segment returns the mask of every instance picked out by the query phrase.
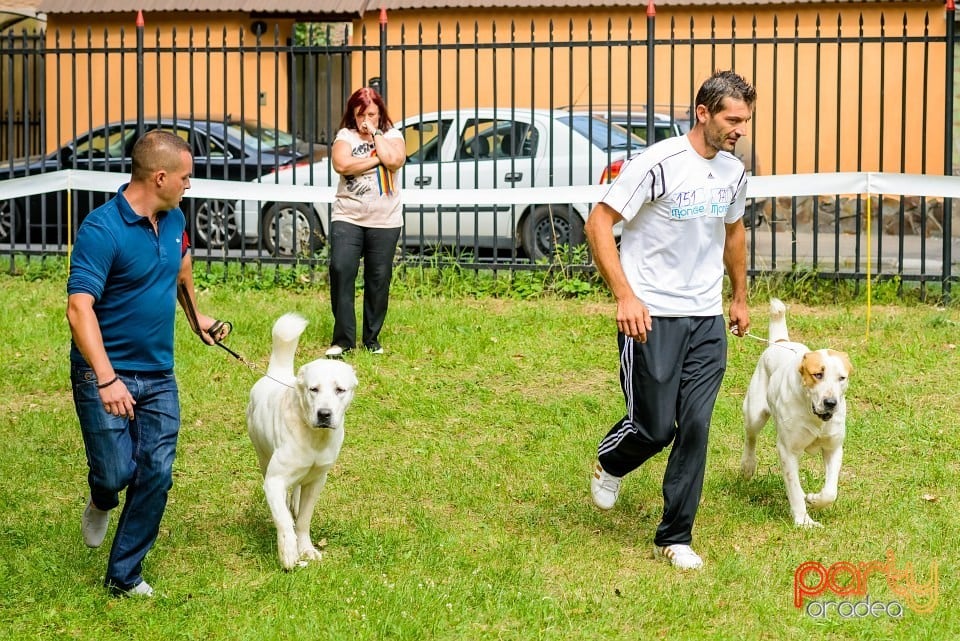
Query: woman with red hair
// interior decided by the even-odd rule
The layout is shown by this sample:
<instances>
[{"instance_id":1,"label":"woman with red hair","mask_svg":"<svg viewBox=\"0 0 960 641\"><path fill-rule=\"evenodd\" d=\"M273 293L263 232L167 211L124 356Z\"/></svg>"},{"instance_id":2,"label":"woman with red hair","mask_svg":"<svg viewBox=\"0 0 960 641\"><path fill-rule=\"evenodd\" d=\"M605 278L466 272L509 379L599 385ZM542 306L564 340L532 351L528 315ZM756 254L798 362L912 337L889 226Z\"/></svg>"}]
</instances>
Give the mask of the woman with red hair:
<instances>
[{"instance_id":1,"label":"woman with red hair","mask_svg":"<svg viewBox=\"0 0 960 641\"><path fill-rule=\"evenodd\" d=\"M394 257L403 222L402 209L396 173L406 160L406 148L403 136L394 128L381 96L373 89L365 87L354 92L349 99L332 147L331 159L333 168L340 176L332 213L330 231L330 272L331 302L334 319L333 337L326 356L338 357L354 348L356 341L355 284L362 258L364 266L363 317L361 343L371 353L384 353L378 338L387 312Z\"/></svg>"}]
</instances>

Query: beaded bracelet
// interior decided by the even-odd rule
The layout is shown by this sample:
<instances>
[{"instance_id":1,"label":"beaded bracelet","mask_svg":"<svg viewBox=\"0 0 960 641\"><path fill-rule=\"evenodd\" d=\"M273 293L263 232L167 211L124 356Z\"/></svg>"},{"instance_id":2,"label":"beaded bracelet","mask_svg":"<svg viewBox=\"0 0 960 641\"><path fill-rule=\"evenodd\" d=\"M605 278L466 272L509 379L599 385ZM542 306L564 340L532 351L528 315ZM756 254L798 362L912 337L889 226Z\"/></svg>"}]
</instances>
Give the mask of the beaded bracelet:
<instances>
[{"instance_id":1,"label":"beaded bracelet","mask_svg":"<svg viewBox=\"0 0 960 641\"><path fill-rule=\"evenodd\" d=\"M102 384L98 383L97 386L98 389L103 389L112 385L119 380L119 375L116 375L114 378L107 382Z\"/></svg>"}]
</instances>

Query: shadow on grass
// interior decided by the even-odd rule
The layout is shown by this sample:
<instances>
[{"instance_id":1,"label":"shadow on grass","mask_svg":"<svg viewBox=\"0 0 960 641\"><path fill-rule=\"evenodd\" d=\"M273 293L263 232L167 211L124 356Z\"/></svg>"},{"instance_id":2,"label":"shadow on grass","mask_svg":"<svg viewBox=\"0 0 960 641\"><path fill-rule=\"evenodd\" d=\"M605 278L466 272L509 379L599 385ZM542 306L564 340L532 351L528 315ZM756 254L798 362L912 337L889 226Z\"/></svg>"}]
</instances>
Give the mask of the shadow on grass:
<instances>
[{"instance_id":1,"label":"shadow on grass","mask_svg":"<svg viewBox=\"0 0 960 641\"><path fill-rule=\"evenodd\" d=\"M764 522L790 519L789 506L782 476L775 466L760 466L752 479L746 480L740 475L739 470L725 470L711 475L710 490L721 494L730 502L740 507L744 519L750 522Z\"/></svg>"}]
</instances>

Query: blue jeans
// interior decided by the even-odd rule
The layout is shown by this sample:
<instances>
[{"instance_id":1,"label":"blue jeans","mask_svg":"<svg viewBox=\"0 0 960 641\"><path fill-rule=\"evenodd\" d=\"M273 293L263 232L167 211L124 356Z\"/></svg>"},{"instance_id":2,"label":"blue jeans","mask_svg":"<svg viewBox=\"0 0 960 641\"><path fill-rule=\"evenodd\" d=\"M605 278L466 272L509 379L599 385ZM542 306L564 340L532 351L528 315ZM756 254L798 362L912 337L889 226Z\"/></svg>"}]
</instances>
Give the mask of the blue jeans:
<instances>
[{"instance_id":1,"label":"blue jeans","mask_svg":"<svg viewBox=\"0 0 960 641\"><path fill-rule=\"evenodd\" d=\"M172 470L180 424L180 411L178 389L173 372L117 372L136 402L133 421L107 413L101 402L94 373L89 367L74 363L71 367L71 379L75 404L85 446L91 499L98 509L109 510L119 506L119 493L126 488L126 496L112 544L104 584L114 589L127 590L142 582L142 561L156 540L172 482Z\"/></svg>"},{"instance_id":2,"label":"blue jeans","mask_svg":"<svg viewBox=\"0 0 960 641\"><path fill-rule=\"evenodd\" d=\"M331 223L330 246L330 268L331 305L334 318L334 326L331 344L351 350L356 344L355 284L362 257L364 264L362 343L367 348L376 349L379 345L379 335L386 317L394 259L401 228L368 228L341 221Z\"/></svg>"}]
</instances>

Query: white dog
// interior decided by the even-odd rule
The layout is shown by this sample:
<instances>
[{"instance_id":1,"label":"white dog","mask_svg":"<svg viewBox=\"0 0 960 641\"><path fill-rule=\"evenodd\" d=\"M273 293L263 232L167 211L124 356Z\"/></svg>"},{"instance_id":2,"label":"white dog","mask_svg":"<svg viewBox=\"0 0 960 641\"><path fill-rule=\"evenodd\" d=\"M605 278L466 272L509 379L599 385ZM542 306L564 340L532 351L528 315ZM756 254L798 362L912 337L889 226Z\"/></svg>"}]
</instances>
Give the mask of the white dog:
<instances>
[{"instance_id":1,"label":"white dog","mask_svg":"<svg viewBox=\"0 0 960 641\"><path fill-rule=\"evenodd\" d=\"M769 345L764 351L751 379L743 405L745 428L745 443L741 463L741 474L749 480L756 471L756 439L769 417L773 417L777 432L777 447L787 494L794 522L797 526L812 527L821 525L807 514L807 506L818 508L829 506L836 500L843 449L846 410L845 395L852 367L846 353L825 349L810 351L805 345L789 341L784 305L778 298L770 301ZM822 452L825 471L824 485L819 493L804 494L799 477L799 460L804 451L813 454Z\"/></svg>"},{"instance_id":2,"label":"white dog","mask_svg":"<svg viewBox=\"0 0 960 641\"><path fill-rule=\"evenodd\" d=\"M353 367L339 360L319 359L303 365L294 375L294 357L299 339L308 322L297 314L288 313L277 320L273 327L273 348L267 372L251 389L247 413L248 432L256 451L264 478L263 487L277 532L279 561L285 570L291 570L301 559L316 560L321 556L311 543L310 532L311 517L329 471L337 460L344 438L344 417L353 397L357 381Z\"/></svg>"}]
</instances>

